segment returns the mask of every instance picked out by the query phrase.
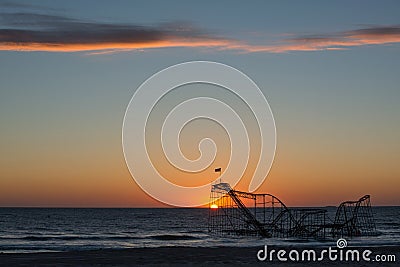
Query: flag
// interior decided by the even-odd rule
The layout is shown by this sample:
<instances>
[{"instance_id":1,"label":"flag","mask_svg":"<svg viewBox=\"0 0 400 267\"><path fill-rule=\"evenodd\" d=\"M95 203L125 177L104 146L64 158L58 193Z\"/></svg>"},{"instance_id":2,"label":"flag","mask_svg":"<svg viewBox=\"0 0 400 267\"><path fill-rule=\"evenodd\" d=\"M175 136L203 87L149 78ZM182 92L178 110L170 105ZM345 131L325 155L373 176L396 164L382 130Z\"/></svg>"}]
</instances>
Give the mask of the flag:
<instances>
[{"instance_id":1,"label":"flag","mask_svg":"<svg viewBox=\"0 0 400 267\"><path fill-rule=\"evenodd\" d=\"M215 172L221 172L221 168L217 168L216 167Z\"/></svg>"}]
</instances>

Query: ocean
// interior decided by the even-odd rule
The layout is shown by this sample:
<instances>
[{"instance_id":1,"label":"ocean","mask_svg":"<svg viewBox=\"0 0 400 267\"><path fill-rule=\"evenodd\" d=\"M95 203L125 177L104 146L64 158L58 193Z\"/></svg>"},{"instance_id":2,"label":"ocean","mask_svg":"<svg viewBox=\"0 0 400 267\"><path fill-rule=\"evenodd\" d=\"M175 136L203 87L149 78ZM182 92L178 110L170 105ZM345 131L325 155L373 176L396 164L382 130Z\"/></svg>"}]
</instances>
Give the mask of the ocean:
<instances>
[{"instance_id":1,"label":"ocean","mask_svg":"<svg viewBox=\"0 0 400 267\"><path fill-rule=\"evenodd\" d=\"M196 247L215 247L228 246L249 247L270 244L281 246L290 246L303 245L317 246L332 245L335 240L306 240L248 237L219 237L208 233L208 209L170 208L65 208L0 208L0 253L27 253L111 249L175 246ZM361 246L400 245L400 207L372 207L377 229L380 232L378 236L352 238L347 240L350 246ZM335 207L327 207L329 217L333 218Z\"/></svg>"}]
</instances>

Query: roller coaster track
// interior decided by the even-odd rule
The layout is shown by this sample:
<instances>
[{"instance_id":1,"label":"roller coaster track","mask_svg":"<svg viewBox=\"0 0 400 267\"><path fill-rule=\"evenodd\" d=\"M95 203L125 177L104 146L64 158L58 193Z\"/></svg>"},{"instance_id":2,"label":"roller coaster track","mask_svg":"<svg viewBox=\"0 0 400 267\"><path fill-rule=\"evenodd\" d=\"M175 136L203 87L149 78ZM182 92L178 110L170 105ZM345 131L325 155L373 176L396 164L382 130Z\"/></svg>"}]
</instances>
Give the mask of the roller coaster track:
<instances>
[{"instance_id":1,"label":"roller coaster track","mask_svg":"<svg viewBox=\"0 0 400 267\"><path fill-rule=\"evenodd\" d=\"M326 229L330 229L332 237L339 236L372 235L376 233L375 223L373 219L370 203L370 196L366 195L356 201L346 201L340 204L337 210L334 223L326 223L331 220L326 217L327 210L323 209L298 209L300 208L291 209L287 208L285 204L276 197L270 194L257 194L239 191L232 189L228 183L219 183L212 186L210 198L212 204L217 204L218 208L214 210L210 209L209 218L209 231L222 234L251 235L257 235L263 237L285 237L316 238L325 238L326 233ZM253 206L250 205L246 206L248 201L252 202Z\"/></svg>"},{"instance_id":2,"label":"roller coaster track","mask_svg":"<svg viewBox=\"0 0 400 267\"><path fill-rule=\"evenodd\" d=\"M261 224L256 218L243 203L237 196L234 190L229 190L228 194L236 204L241 211L244 216L251 225L257 230L260 236L265 237L270 237L272 236Z\"/></svg>"},{"instance_id":3,"label":"roller coaster track","mask_svg":"<svg viewBox=\"0 0 400 267\"><path fill-rule=\"evenodd\" d=\"M338 235L343 234L343 230L348 236L371 235L375 235L377 234L373 220L372 212L370 210L370 195L366 195L355 201L346 201L340 204L338 208L335 216L335 220L332 229L332 235ZM366 213L360 212L360 207L366 207L368 208ZM366 230L362 228L367 228L365 233L361 233L361 230ZM359 221L362 220L362 222Z\"/></svg>"}]
</instances>

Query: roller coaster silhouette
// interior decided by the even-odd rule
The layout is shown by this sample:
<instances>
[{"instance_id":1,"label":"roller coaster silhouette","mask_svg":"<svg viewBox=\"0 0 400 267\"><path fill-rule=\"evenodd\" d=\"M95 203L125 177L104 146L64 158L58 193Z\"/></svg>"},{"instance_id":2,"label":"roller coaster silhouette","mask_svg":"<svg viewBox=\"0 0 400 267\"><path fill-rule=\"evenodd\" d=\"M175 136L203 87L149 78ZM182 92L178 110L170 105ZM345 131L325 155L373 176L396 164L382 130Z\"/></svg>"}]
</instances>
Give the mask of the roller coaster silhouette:
<instances>
[{"instance_id":1,"label":"roller coaster silhouette","mask_svg":"<svg viewBox=\"0 0 400 267\"><path fill-rule=\"evenodd\" d=\"M212 185L210 198L209 219L209 232L220 235L239 235L284 238L309 238L322 239L340 237L367 236L378 235L376 228L370 204L370 196L366 195L356 201L347 201L340 204L336 212L334 221L330 220L325 209L311 209L289 208L280 200L276 197L270 194L256 194L239 191L232 189L229 184L222 182Z\"/></svg>"}]
</instances>

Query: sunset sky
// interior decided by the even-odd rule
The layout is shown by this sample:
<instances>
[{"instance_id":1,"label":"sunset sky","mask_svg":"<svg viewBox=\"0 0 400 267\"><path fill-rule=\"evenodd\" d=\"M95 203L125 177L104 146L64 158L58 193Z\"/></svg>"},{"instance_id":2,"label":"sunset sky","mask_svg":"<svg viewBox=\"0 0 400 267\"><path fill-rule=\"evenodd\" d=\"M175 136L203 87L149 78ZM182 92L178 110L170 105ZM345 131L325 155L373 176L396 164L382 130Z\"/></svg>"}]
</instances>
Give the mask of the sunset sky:
<instances>
[{"instance_id":1,"label":"sunset sky","mask_svg":"<svg viewBox=\"0 0 400 267\"><path fill-rule=\"evenodd\" d=\"M169 66L188 61L201 60L221 62L246 73L261 88L274 114L277 133L277 145L275 159L267 179L257 191L275 194L289 206L315 206L334 205L369 194L373 205L400 205L400 1L390 1L218 1L53 1L0 1L0 206L89 207L161 207L165 206L145 194L131 177L125 163L121 141L122 124L126 108L136 89L153 74ZM183 141L185 154L196 157L197 140L210 133L221 148L217 163L224 168L230 150L222 129L201 121ZM196 178L206 181L215 174L213 166ZM245 190L249 181L248 176L237 188Z\"/></svg>"}]
</instances>

